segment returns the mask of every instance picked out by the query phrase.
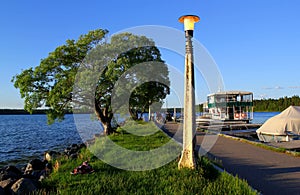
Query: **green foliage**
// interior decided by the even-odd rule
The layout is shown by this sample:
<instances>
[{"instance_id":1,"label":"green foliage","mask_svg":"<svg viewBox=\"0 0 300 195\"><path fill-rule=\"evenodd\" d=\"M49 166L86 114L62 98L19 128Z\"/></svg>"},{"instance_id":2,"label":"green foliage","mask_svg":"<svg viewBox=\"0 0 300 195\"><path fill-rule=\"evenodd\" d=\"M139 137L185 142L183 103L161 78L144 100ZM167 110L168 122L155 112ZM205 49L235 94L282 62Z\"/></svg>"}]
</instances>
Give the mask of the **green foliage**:
<instances>
[{"instance_id":1,"label":"green foliage","mask_svg":"<svg viewBox=\"0 0 300 195\"><path fill-rule=\"evenodd\" d=\"M122 33L112 37L110 43L103 44L98 46L89 53L85 59L83 68L79 70L77 75L78 81L75 88L76 94L76 106L80 108L83 105L95 109L99 118L102 122L104 127L104 132L107 133L106 129L108 129L114 113L119 113L125 116L129 112L135 120L137 110L144 110L148 106L150 102L161 102L169 92L169 87L168 69L161 59L161 55L154 42L144 36L138 36L127 33ZM96 90L95 97L91 96L92 90ZM153 75L150 81L148 75Z\"/></svg>"},{"instance_id":2,"label":"green foliage","mask_svg":"<svg viewBox=\"0 0 300 195\"><path fill-rule=\"evenodd\" d=\"M210 194L258 194L251 189L245 181L227 174L228 173L220 173L214 169L206 158L199 158L197 170L192 170L186 169L178 170L178 162L175 160L166 165L153 170L145 171L127 171L115 168L94 157L95 156L86 149L81 152L79 159L73 160L69 160L65 158L60 159L61 165L58 171L52 173L49 178L43 181L43 188L42 192L56 194ZM157 132L149 137L145 148L142 148L143 138L137 141L136 136L130 137L130 134L126 134L120 128L118 133L108 136L122 146L137 150L154 148L158 147L159 143L163 145L170 139L161 132ZM88 160L96 172L85 175L69 175L71 171L85 160ZM138 124L139 127L149 128L153 125L143 124ZM127 126L136 126L131 123ZM157 141L159 135L159 141Z\"/></svg>"},{"instance_id":3,"label":"green foliage","mask_svg":"<svg viewBox=\"0 0 300 195\"><path fill-rule=\"evenodd\" d=\"M35 109L44 106L49 107L48 116L49 123L51 123L57 118L61 120L67 110L71 109L72 92L76 73L81 63L89 51L102 41L107 31L105 30L100 29L91 31L85 35L80 36L78 40L67 40L65 44L56 48L53 52L51 52L47 58L41 60L40 65L34 68L30 68L13 77L12 82L14 82L14 86L20 90L21 97L24 98L25 106L25 110L31 113Z\"/></svg>"},{"instance_id":4,"label":"green foliage","mask_svg":"<svg viewBox=\"0 0 300 195\"><path fill-rule=\"evenodd\" d=\"M285 97L277 99L271 99L254 100L254 111L259 112L280 112L292 105L295 106L300 106L300 97L295 95L296 96L288 97L285 96Z\"/></svg>"},{"instance_id":5,"label":"green foliage","mask_svg":"<svg viewBox=\"0 0 300 195\"><path fill-rule=\"evenodd\" d=\"M151 103L156 102L162 103L163 100L169 92L169 85L168 70L166 64L162 61L160 52L153 41L144 36L138 36L128 33L124 33L113 36L109 42L104 39L108 31L100 29L92 31L85 35L80 36L78 40L67 40L65 44L56 48L47 58L43 59L37 67L28 69L13 77L14 86L20 90L21 97L25 100L25 109L31 113L35 108L45 107L49 108L48 113L48 122L53 123L55 119L62 120L66 111L73 109L79 112L93 111L101 121L103 125L105 133L110 134L112 131L111 122L114 112L125 105L126 111L131 113L134 119L138 110L144 111ZM143 65L139 72L130 69L140 64ZM155 75L153 80L147 80L150 74ZM129 93L128 98L123 95ZM111 106L114 99L114 107ZM115 86L119 83L119 87Z\"/></svg>"}]
</instances>

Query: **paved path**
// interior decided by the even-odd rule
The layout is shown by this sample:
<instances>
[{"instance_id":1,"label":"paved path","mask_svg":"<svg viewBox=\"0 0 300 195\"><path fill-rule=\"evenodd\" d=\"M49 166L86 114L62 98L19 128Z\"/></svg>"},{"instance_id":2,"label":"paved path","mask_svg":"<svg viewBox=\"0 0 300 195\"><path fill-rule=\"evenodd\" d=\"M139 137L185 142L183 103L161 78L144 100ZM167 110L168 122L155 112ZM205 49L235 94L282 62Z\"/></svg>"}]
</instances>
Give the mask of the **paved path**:
<instances>
[{"instance_id":1,"label":"paved path","mask_svg":"<svg viewBox=\"0 0 300 195\"><path fill-rule=\"evenodd\" d=\"M300 194L300 157L294 157L290 155L267 150L253 145L228 138L218 136L218 139L209 152L210 155L212 155L222 162L224 169L231 174L236 175L248 181L251 186L259 191L264 195L283 194ZM169 130L171 134L183 128L178 127L178 124L166 124L165 129ZM197 142L200 146L205 135L201 135L197 135ZM182 135L179 131L178 136Z\"/></svg>"}]
</instances>

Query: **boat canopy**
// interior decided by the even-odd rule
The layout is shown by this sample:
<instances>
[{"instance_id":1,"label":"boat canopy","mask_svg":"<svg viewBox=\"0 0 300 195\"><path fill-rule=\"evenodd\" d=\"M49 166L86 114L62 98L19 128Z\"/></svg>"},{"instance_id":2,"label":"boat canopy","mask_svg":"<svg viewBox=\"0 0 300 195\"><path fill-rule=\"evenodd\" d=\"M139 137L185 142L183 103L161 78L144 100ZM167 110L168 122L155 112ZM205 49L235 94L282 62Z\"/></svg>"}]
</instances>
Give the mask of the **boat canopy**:
<instances>
[{"instance_id":1,"label":"boat canopy","mask_svg":"<svg viewBox=\"0 0 300 195\"><path fill-rule=\"evenodd\" d=\"M281 135L287 135L291 133L293 134L300 135L300 106L291 106L289 107L279 114L269 119L258 129L256 130L257 134Z\"/></svg>"}]
</instances>

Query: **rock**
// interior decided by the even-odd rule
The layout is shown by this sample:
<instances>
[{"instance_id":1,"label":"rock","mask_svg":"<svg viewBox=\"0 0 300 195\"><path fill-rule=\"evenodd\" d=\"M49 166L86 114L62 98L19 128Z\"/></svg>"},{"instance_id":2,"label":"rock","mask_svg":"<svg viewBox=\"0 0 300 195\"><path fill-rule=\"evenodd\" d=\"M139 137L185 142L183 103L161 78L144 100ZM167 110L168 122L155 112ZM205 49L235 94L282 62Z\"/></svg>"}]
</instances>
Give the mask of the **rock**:
<instances>
[{"instance_id":1,"label":"rock","mask_svg":"<svg viewBox=\"0 0 300 195\"><path fill-rule=\"evenodd\" d=\"M31 172L30 174L26 174L22 175L22 178L35 179L35 180L39 179L35 177L34 176Z\"/></svg>"},{"instance_id":2,"label":"rock","mask_svg":"<svg viewBox=\"0 0 300 195\"><path fill-rule=\"evenodd\" d=\"M69 153L70 155L78 152L79 151L78 148L72 148L70 152Z\"/></svg>"},{"instance_id":3,"label":"rock","mask_svg":"<svg viewBox=\"0 0 300 195\"><path fill-rule=\"evenodd\" d=\"M34 171L40 170L44 170L45 168L45 162L43 162L39 159L36 159L32 160L28 163L26 168L25 170L25 174L30 174Z\"/></svg>"},{"instance_id":4,"label":"rock","mask_svg":"<svg viewBox=\"0 0 300 195\"><path fill-rule=\"evenodd\" d=\"M10 167L7 167L1 170L0 173L0 181L6 180L10 178L13 179L19 179L21 175L21 171L16 168L12 168L12 166L8 166Z\"/></svg>"},{"instance_id":5,"label":"rock","mask_svg":"<svg viewBox=\"0 0 300 195\"><path fill-rule=\"evenodd\" d=\"M32 165L29 163L28 163L24 172L26 174L31 174L33 170Z\"/></svg>"},{"instance_id":6,"label":"rock","mask_svg":"<svg viewBox=\"0 0 300 195\"><path fill-rule=\"evenodd\" d=\"M40 181L46 177L46 170L41 170L43 171L34 171L33 170L32 175L36 180Z\"/></svg>"},{"instance_id":7,"label":"rock","mask_svg":"<svg viewBox=\"0 0 300 195\"><path fill-rule=\"evenodd\" d=\"M71 147L67 147L64 151L65 155L67 155L69 158L74 159L76 156L76 159L78 155L78 151L82 148L80 148L80 145L74 144L72 144Z\"/></svg>"},{"instance_id":8,"label":"rock","mask_svg":"<svg viewBox=\"0 0 300 195\"><path fill-rule=\"evenodd\" d=\"M48 175L52 172L53 166L51 162L50 162L48 163L47 163L45 168L46 174L47 175Z\"/></svg>"},{"instance_id":9,"label":"rock","mask_svg":"<svg viewBox=\"0 0 300 195\"><path fill-rule=\"evenodd\" d=\"M80 149L78 148L80 147L76 144L72 144L71 147L72 148L76 150Z\"/></svg>"},{"instance_id":10,"label":"rock","mask_svg":"<svg viewBox=\"0 0 300 195\"><path fill-rule=\"evenodd\" d=\"M98 138L101 137L101 134L96 134L95 133L94 138Z\"/></svg>"},{"instance_id":11,"label":"rock","mask_svg":"<svg viewBox=\"0 0 300 195\"><path fill-rule=\"evenodd\" d=\"M39 159L33 159L35 160L31 160L30 163L32 166L33 170L43 170L45 167L45 163L43 162Z\"/></svg>"},{"instance_id":12,"label":"rock","mask_svg":"<svg viewBox=\"0 0 300 195\"><path fill-rule=\"evenodd\" d=\"M0 188L0 195L5 195L6 194L4 189L1 187Z\"/></svg>"},{"instance_id":13,"label":"rock","mask_svg":"<svg viewBox=\"0 0 300 195\"><path fill-rule=\"evenodd\" d=\"M88 147L94 144L95 142L95 138L91 139L90 139L85 142L85 145Z\"/></svg>"},{"instance_id":14,"label":"rock","mask_svg":"<svg viewBox=\"0 0 300 195\"><path fill-rule=\"evenodd\" d=\"M41 182L45 179L46 179L46 176L42 175L42 177L41 175L38 181Z\"/></svg>"},{"instance_id":15,"label":"rock","mask_svg":"<svg viewBox=\"0 0 300 195\"><path fill-rule=\"evenodd\" d=\"M20 170L15 166L8 166L5 170L9 172L12 172L18 174L16 175L21 175L22 174L21 170Z\"/></svg>"},{"instance_id":16,"label":"rock","mask_svg":"<svg viewBox=\"0 0 300 195\"><path fill-rule=\"evenodd\" d=\"M14 192L16 194L28 194L33 192L37 190L38 190L38 186L36 181L26 178L22 178L20 179L13 184L11 188L12 192Z\"/></svg>"},{"instance_id":17,"label":"rock","mask_svg":"<svg viewBox=\"0 0 300 195\"><path fill-rule=\"evenodd\" d=\"M1 181L0 183L0 187L4 189L9 189L13 184L16 180L9 178L9 179Z\"/></svg>"},{"instance_id":18,"label":"rock","mask_svg":"<svg viewBox=\"0 0 300 195\"><path fill-rule=\"evenodd\" d=\"M60 167L60 162L56 160L54 167L54 170L57 171L58 171L58 170Z\"/></svg>"},{"instance_id":19,"label":"rock","mask_svg":"<svg viewBox=\"0 0 300 195\"><path fill-rule=\"evenodd\" d=\"M73 153L71 154L70 154L69 158L72 159L77 159L78 155L78 153Z\"/></svg>"},{"instance_id":20,"label":"rock","mask_svg":"<svg viewBox=\"0 0 300 195\"><path fill-rule=\"evenodd\" d=\"M87 147L85 143L81 143L79 146L80 149L85 148Z\"/></svg>"},{"instance_id":21,"label":"rock","mask_svg":"<svg viewBox=\"0 0 300 195\"><path fill-rule=\"evenodd\" d=\"M66 154L71 150L71 147L67 147L64 151L65 155Z\"/></svg>"},{"instance_id":22,"label":"rock","mask_svg":"<svg viewBox=\"0 0 300 195\"><path fill-rule=\"evenodd\" d=\"M59 156L60 156L60 153L59 152L51 151L48 152L47 150L44 154L44 160L47 160L49 162L53 160Z\"/></svg>"}]
</instances>

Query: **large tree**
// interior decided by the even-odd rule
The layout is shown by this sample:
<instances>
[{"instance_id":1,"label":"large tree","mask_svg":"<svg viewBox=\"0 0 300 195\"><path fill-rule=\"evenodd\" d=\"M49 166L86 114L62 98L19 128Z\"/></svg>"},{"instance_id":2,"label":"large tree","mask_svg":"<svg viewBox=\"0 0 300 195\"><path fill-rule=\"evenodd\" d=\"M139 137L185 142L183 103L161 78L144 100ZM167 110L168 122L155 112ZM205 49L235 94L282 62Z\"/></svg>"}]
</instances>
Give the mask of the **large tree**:
<instances>
[{"instance_id":1,"label":"large tree","mask_svg":"<svg viewBox=\"0 0 300 195\"><path fill-rule=\"evenodd\" d=\"M114 113L123 107L123 105L127 105L129 113L133 114L132 110L142 110L147 106L154 102L161 102L169 92L169 87L168 71L167 67L162 60L160 52L153 41L143 36L138 36L128 33L119 34L114 36L108 41L105 37L108 31L99 29L90 32L85 35L80 36L78 40L67 40L65 44L56 48L48 57L42 60L39 66L22 71L22 73L15 76L12 80L16 88L19 88L21 96L24 100L25 104L24 108L31 113L36 108L45 107L49 108L47 115L49 123L53 123L56 119L62 120L66 111L71 109L76 110L86 109L93 110L96 115L103 125L105 134L109 134L113 132L111 125ZM134 67L142 64L143 69L130 70ZM151 74L155 75L154 78L149 80ZM129 92L131 94L123 96ZM116 83L119 87L115 87Z\"/></svg>"}]
</instances>

